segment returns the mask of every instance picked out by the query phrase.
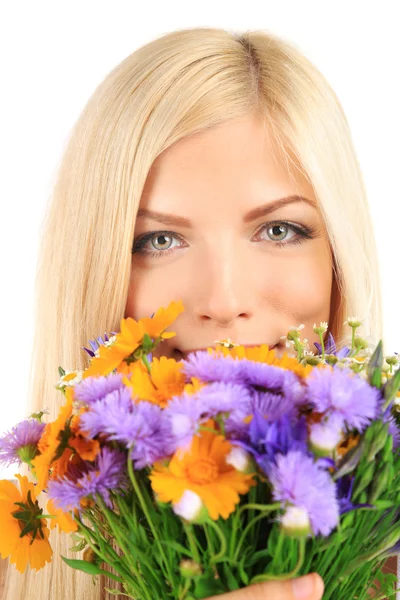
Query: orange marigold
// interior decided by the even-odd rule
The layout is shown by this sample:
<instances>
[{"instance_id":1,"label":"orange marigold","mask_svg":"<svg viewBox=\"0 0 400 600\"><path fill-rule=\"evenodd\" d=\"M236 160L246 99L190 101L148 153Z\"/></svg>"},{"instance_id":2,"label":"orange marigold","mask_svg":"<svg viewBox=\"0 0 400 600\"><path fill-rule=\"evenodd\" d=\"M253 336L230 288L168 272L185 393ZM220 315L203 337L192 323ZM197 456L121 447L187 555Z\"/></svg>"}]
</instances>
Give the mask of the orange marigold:
<instances>
[{"instance_id":1,"label":"orange marigold","mask_svg":"<svg viewBox=\"0 0 400 600\"><path fill-rule=\"evenodd\" d=\"M19 572L23 573L29 563L31 568L38 570L44 566L46 562L51 562L53 552L49 542L49 531L45 519L39 518L43 512L36 499L36 490L34 484L26 477L16 473L15 477L19 479L20 489L10 481L6 480L0 481L0 555L4 558L10 557L10 563L14 564Z\"/></svg>"},{"instance_id":2,"label":"orange marigold","mask_svg":"<svg viewBox=\"0 0 400 600\"><path fill-rule=\"evenodd\" d=\"M231 443L219 434L213 421L209 420L204 426L214 431L203 431L193 437L190 447L187 451L177 451L167 466L163 463L156 463L150 477L152 487L161 502L179 502L185 490L191 490L199 495L207 509L211 519L215 520L221 517L225 519L233 512L240 499L239 495L248 492L249 488L254 485L253 474L245 474L238 471L225 460L232 448Z\"/></svg>"}]
</instances>

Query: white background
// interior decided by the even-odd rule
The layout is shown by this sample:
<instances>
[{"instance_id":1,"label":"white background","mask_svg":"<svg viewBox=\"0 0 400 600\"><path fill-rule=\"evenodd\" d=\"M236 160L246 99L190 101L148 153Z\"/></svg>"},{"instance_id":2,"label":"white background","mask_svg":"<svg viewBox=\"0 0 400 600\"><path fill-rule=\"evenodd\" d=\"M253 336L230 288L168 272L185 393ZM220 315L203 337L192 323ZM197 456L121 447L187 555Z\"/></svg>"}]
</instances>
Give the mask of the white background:
<instances>
[{"instance_id":1,"label":"white background","mask_svg":"<svg viewBox=\"0 0 400 600\"><path fill-rule=\"evenodd\" d=\"M168 31L195 26L215 26L233 30L262 29L278 34L295 43L322 71L337 93L348 118L369 194L381 261L387 343L386 352L400 351L400 323L397 315L399 280L398 256L400 201L398 174L400 167L400 94L398 84L400 51L399 20L395 15L400 7L398 0L369 2L365 0L329 1L286 0L233 2L222 0L210 2L142 1L23 1L3 2L0 11L0 40L1 82L0 104L1 214L0 256L1 278L0 312L2 316L0 434L25 417L25 402L33 322L33 291L39 228L45 204L50 195L54 174L68 133L95 88L110 70L139 46ZM0 477L11 476L16 468L0 469Z\"/></svg>"}]
</instances>

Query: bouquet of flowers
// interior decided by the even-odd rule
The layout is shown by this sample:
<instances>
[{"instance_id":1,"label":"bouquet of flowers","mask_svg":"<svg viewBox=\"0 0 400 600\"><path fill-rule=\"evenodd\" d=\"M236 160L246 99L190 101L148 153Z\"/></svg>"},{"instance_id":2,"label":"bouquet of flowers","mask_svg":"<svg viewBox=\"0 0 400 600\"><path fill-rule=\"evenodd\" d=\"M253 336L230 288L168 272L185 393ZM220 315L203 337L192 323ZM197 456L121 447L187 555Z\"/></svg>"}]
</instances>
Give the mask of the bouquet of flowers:
<instances>
[{"instance_id":1,"label":"bouquet of flowers","mask_svg":"<svg viewBox=\"0 0 400 600\"><path fill-rule=\"evenodd\" d=\"M0 550L22 573L28 565L38 570L52 560L48 529L57 526L72 537L74 553L84 551L83 558L62 558L71 567L95 576L104 573L120 584L126 596L138 600L166 599L193 600L232 591L262 580L293 578L316 570L325 580L325 599L366 599L369 589L379 589L380 599L393 593L395 576L379 572L386 558L400 552L400 421L397 405L400 401L400 362L397 355L384 357L381 341L373 352L356 333L361 321L350 317L346 322L352 329L352 345L337 351L332 334L324 344L327 323L313 326L320 339L315 355L301 339L301 327L292 327L285 337L288 350L280 359L267 345L248 348L224 340L205 351L192 352L182 360L153 356L157 344L175 334L166 331L184 308L178 301L158 310L151 318L121 320L120 332L90 341L90 365L85 371L65 372L60 366L57 387L66 397L55 421L43 423L44 411L34 414L0 437L0 459L5 465L22 461L28 464L30 478L16 473L20 485L0 480Z\"/></svg>"}]
</instances>

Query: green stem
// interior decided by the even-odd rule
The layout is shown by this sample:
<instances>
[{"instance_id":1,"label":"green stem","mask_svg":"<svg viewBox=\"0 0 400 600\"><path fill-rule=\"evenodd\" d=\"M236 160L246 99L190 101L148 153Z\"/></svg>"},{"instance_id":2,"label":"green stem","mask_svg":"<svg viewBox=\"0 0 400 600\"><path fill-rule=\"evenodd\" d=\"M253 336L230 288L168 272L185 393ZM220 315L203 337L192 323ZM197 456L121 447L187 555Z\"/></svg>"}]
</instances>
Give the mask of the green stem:
<instances>
[{"instance_id":1,"label":"green stem","mask_svg":"<svg viewBox=\"0 0 400 600\"><path fill-rule=\"evenodd\" d=\"M280 527L278 541L275 549L274 550L274 555L271 566L273 567L276 565L278 558L279 560L281 550L282 548L284 537L285 537L283 532L281 528Z\"/></svg>"},{"instance_id":2,"label":"green stem","mask_svg":"<svg viewBox=\"0 0 400 600\"><path fill-rule=\"evenodd\" d=\"M171 571L171 567L167 559L156 528L153 522L147 505L143 497L141 490L134 473L132 465L132 461L128 457L128 471L131 482L135 492L138 498L144 514L151 529L154 538L158 547L161 556L163 560L168 573L168 575L171 586L173 586L173 576Z\"/></svg>"},{"instance_id":3,"label":"green stem","mask_svg":"<svg viewBox=\"0 0 400 600\"><path fill-rule=\"evenodd\" d=\"M130 568L139 582L142 578L137 568L136 562L132 556L130 550L125 546L125 542L126 541L130 547L129 539L126 536L122 527L115 527L114 518L101 497L102 496L98 496L98 503L101 508L102 512L106 519L113 534L113 535L124 554ZM146 597L150 599L148 595L146 589ZM126 540L122 540L121 535Z\"/></svg>"},{"instance_id":4,"label":"green stem","mask_svg":"<svg viewBox=\"0 0 400 600\"><path fill-rule=\"evenodd\" d=\"M199 564L201 564L201 559L198 550L195 537L194 537L191 524L183 520L183 525L189 544L192 555L193 560Z\"/></svg>"},{"instance_id":5,"label":"green stem","mask_svg":"<svg viewBox=\"0 0 400 600\"><path fill-rule=\"evenodd\" d=\"M146 355L144 353L141 357L142 361L146 367L149 373L151 374L151 368Z\"/></svg>"},{"instance_id":6,"label":"green stem","mask_svg":"<svg viewBox=\"0 0 400 600\"><path fill-rule=\"evenodd\" d=\"M212 557L211 561L212 563L217 562L222 558L224 558L225 555L227 550L227 544L226 539L223 533L220 528L216 523L216 522L211 520L207 522L207 525L210 525L216 532L220 542L220 551Z\"/></svg>"},{"instance_id":7,"label":"green stem","mask_svg":"<svg viewBox=\"0 0 400 600\"><path fill-rule=\"evenodd\" d=\"M241 547L244 541L246 535L249 529L259 520L264 517L268 513L281 508L281 502L268 505L250 503L240 507L236 513L235 524L234 522L233 533L230 542L230 555L234 563L236 563ZM238 523L241 513L245 510L250 510L258 510L262 511L262 513L250 521L244 530L239 541L239 543L235 551L236 534L238 527Z\"/></svg>"},{"instance_id":8,"label":"green stem","mask_svg":"<svg viewBox=\"0 0 400 600\"><path fill-rule=\"evenodd\" d=\"M179 595L179 600L184 600L186 597L186 595L189 590L191 586L191 579L187 579L182 590Z\"/></svg>"},{"instance_id":9,"label":"green stem","mask_svg":"<svg viewBox=\"0 0 400 600\"><path fill-rule=\"evenodd\" d=\"M296 577L303 564L305 555L305 545L306 541L304 537L299 540L299 555L297 563L295 567L292 572L285 574L281 575L265 574L258 575L252 578L249 585L256 583L272 580L281 580L279 581L290 579Z\"/></svg>"},{"instance_id":10,"label":"green stem","mask_svg":"<svg viewBox=\"0 0 400 600\"><path fill-rule=\"evenodd\" d=\"M95 554L101 558L105 563L109 565L115 570L123 577L125 581L129 582L131 579L130 573L120 566L120 558L111 546L107 547L110 553L116 557L110 558L106 557L96 545L90 540L94 532L88 527L80 520L78 520L79 526L82 534L88 544ZM120 581L120 578L112 574L107 572L107 576L117 581ZM118 565L114 564L118 561ZM132 581L133 586L135 581Z\"/></svg>"},{"instance_id":11,"label":"green stem","mask_svg":"<svg viewBox=\"0 0 400 600\"><path fill-rule=\"evenodd\" d=\"M324 343L323 336L322 332L320 330L319 335L321 345L322 353L322 360L325 360L325 347Z\"/></svg>"}]
</instances>

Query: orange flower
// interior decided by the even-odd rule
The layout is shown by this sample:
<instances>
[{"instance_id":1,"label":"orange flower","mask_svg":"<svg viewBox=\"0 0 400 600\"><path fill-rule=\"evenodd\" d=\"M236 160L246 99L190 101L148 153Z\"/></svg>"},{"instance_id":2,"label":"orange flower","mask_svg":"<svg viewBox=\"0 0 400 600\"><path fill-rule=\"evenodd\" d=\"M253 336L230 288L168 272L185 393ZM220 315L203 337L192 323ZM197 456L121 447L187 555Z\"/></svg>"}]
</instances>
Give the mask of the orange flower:
<instances>
[{"instance_id":1,"label":"orange flower","mask_svg":"<svg viewBox=\"0 0 400 600\"><path fill-rule=\"evenodd\" d=\"M51 515L55 515L56 518L50 518L50 529L54 529L57 525L60 530L66 533L74 532L78 530L78 526L77 522L73 520L72 516L70 514L63 511L59 508L56 508L52 499L49 499L47 503L46 508L47 514Z\"/></svg>"},{"instance_id":2,"label":"orange flower","mask_svg":"<svg viewBox=\"0 0 400 600\"><path fill-rule=\"evenodd\" d=\"M178 502L185 490L190 490L198 494L208 510L211 519L215 520L222 516L225 520L234 510L236 504L240 501L239 495L247 492L251 486L256 484L253 480L253 474L240 473L225 460L232 447L229 441L217 432L214 421L209 420L205 425L215 431L201 431L200 435L195 435L192 440L190 448L186 451L177 451L167 467L162 462L156 463L150 477L152 487L161 502Z\"/></svg>"},{"instance_id":3,"label":"orange flower","mask_svg":"<svg viewBox=\"0 0 400 600\"><path fill-rule=\"evenodd\" d=\"M109 374L115 369L126 374L126 369L123 365L124 359L131 355L141 344L145 333L146 333L152 338L160 337L166 339L173 337L176 333L164 331L177 317L184 309L182 302L171 302L167 308L160 307L152 318L147 317L136 321L130 317L120 320L120 333L116 335L116 340L112 345L108 346L101 345L99 348L99 356L91 359L90 365L84 372L82 376L83 380L91 376L104 376Z\"/></svg>"},{"instance_id":4,"label":"orange flower","mask_svg":"<svg viewBox=\"0 0 400 600\"><path fill-rule=\"evenodd\" d=\"M37 487L39 493L45 488L49 477L49 469L55 469L58 475L62 475L66 472L71 454L71 450L67 448L65 440L60 441L60 436L66 427L68 420L72 417L73 392L73 388L67 386L66 391L66 403L60 410L59 415L55 421L46 424L43 434L38 444L38 448L41 453L32 460L32 467L38 482ZM62 447L64 443L66 448L61 452L61 456L54 460Z\"/></svg>"},{"instance_id":5,"label":"orange flower","mask_svg":"<svg viewBox=\"0 0 400 600\"><path fill-rule=\"evenodd\" d=\"M152 402L163 408L167 406L169 400L175 395L179 395L183 392L185 385L185 377L182 372L183 364L164 356L159 359L154 358L151 364L151 373L149 373L146 367L139 361L130 365L131 373L131 378L123 378L124 384L132 390L132 399L138 398Z\"/></svg>"},{"instance_id":6,"label":"orange flower","mask_svg":"<svg viewBox=\"0 0 400 600\"><path fill-rule=\"evenodd\" d=\"M160 337L163 339L168 339L174 337L176 333L163 331L172 324L184 309L183 305L181 301L176 302L172 301L166 309L162 307L158 309L154 316L151 318L147 317L140 320L139 323L143 329L143 332L147 333L152 338Z\"/></svg>"},{"instance_id":7,"label":"orange flower","mask_svg":"<svg viewBox=\"0 0 400 600\"><path fill-rule=\"evenodd\" d=\"M10 557L10 563L15 564L18 571L23 573L29 562L31 567L38 570L44 566L46 562L50 562L53 552L48 540L49 532L45 519L39 518L43 512L36 499L36 490L34 484L30 482L27 477L16 474L20 484L20 490L12 482L5 480L0 481L0 553L3 558Z\"/></svg>"}]
</instances>

